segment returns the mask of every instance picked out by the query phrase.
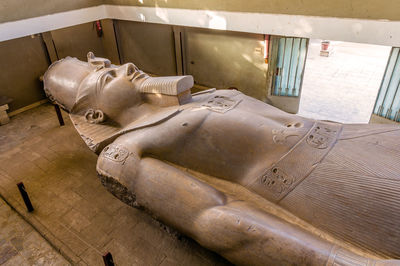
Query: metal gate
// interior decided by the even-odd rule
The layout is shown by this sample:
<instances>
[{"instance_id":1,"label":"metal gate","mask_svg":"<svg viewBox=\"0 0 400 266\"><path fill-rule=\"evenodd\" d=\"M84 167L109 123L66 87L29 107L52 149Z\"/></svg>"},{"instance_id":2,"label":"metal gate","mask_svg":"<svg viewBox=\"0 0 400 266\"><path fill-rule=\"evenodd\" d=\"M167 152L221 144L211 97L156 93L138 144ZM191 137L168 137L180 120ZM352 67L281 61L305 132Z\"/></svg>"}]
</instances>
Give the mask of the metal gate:
<instances>
[{"instance_id":1,"label":"metal gate","mask_svg":"<svg viewBox=\"0 0 400 266\"><path fill-rule=\"evenodd\" d=\"M400 122L400 62L400 48L393 47L391 51L389 59L386 68L384 76L382 80L380 88L375 105L373 113L376 115L398 122Z\"/></svg>"},{"instance_id":2,"label":"metal gate","mask_svg":"<svg viewBox=\"0 0 400 266\"><path fill-rule=\"evenodd\" d=\"M271 93L275 96L280 96L299 97L304 70L308 44L308 39L304 38L271 36L272 52L272 58L277 61L270 63L273 67L275 64L275 69L272 82L272 88Z\"/></svg>"}]
</instances>

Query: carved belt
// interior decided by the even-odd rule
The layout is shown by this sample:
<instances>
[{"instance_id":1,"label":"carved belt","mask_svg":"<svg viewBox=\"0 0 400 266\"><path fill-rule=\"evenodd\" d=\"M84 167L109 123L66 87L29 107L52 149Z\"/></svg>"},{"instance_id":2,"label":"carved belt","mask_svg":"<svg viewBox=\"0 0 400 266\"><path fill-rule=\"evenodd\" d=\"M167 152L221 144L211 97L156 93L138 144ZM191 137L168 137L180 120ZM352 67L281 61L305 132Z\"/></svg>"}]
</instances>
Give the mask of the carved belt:
<instances>
[{"instance_id":1,"label":"carved belt","mask_svg":"<svg viewBox=\"0 0 400 266\"><path fill-rule=\"evenodd\" d=\"M342 125L328 122L316 122L306 136L301 140L282 158L268 169L265 172L262 176L257 178L254 182L247 186L248 188L267 199L274 202L278 202L281 200L309 175L324 158L335 144L341 132Z\"/></svg>"}]
</instances>

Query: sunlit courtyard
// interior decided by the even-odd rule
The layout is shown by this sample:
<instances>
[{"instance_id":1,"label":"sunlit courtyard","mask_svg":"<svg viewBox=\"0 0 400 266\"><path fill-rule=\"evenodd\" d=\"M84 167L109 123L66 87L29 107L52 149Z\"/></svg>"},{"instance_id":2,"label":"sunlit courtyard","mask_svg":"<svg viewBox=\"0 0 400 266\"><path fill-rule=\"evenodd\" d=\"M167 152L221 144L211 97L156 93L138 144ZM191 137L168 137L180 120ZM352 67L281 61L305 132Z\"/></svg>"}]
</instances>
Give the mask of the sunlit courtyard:
<instances>
[{"instance_id":1,"label":"sunlit courtyard","mask_svg":"<svg viewBox=\"0 0 400 266\"><path fill-rule=\"evenodd\" d=\"M347 123L368 123L375 101L385 69L391 47L365 44L334 41L330 41L330 47L334 50L328 57L320 56L321 40L310 40L302 87L302 91L299 114L303 116L317 119L337 121Z\"/></svg>"}]
</instances>

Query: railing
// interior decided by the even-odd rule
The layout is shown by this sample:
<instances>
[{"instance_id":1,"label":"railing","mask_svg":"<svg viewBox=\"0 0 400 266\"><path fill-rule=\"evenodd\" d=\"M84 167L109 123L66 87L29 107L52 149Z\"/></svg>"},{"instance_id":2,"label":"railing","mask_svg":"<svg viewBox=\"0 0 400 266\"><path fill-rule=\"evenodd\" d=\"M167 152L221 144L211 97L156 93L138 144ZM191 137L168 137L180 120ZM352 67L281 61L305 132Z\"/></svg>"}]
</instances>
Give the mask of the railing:
<instances>
[{"instance_id":1,"label":"railing","mask_svg":"<svg viewBox=\"0 0 400 266\"><path fill-rule=\"evenodd\" d=\"M394 46L391 51L389 59L386 68L384 76L382 80L380 88L377 99L375 105L373 113L379 116L398 122L400 122L400 62L400 48Z\"/></svg>"}]
</instances>

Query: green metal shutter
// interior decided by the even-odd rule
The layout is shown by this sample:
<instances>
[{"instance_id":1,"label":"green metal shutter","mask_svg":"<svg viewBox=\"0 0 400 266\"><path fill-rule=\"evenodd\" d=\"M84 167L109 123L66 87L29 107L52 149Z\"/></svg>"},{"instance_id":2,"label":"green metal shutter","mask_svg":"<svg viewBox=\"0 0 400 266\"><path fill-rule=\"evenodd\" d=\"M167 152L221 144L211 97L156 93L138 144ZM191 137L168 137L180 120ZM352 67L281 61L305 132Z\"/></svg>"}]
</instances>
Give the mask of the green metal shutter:
<instances>
[{"instance_id":1,"label":"green metal shutter","mask_svg":"<svg viewBox=\"0 0 400 266\"><path fill-rule=\"evenodd\" d=\"M272 95L277 96L282 96L297 97L299 96L304 69L307 50L307 43L308 39L302 38L272 36L272 54L276 54L276 69L273 77L272 86Z\"/></svg>"},{"instance_id":2,"label":"green metal shutter","mask_svg":"<svg viewBox=\"0 0 400 266\"><path fill-rule=\"evenodd\" d=\"M388 63L386 67L385 73L381 83L380 89L378 94L373 113L379 116L398 122L400 122L400 62L400 48L393 47L391 51Z\"/></svg>"}]
</instances>

